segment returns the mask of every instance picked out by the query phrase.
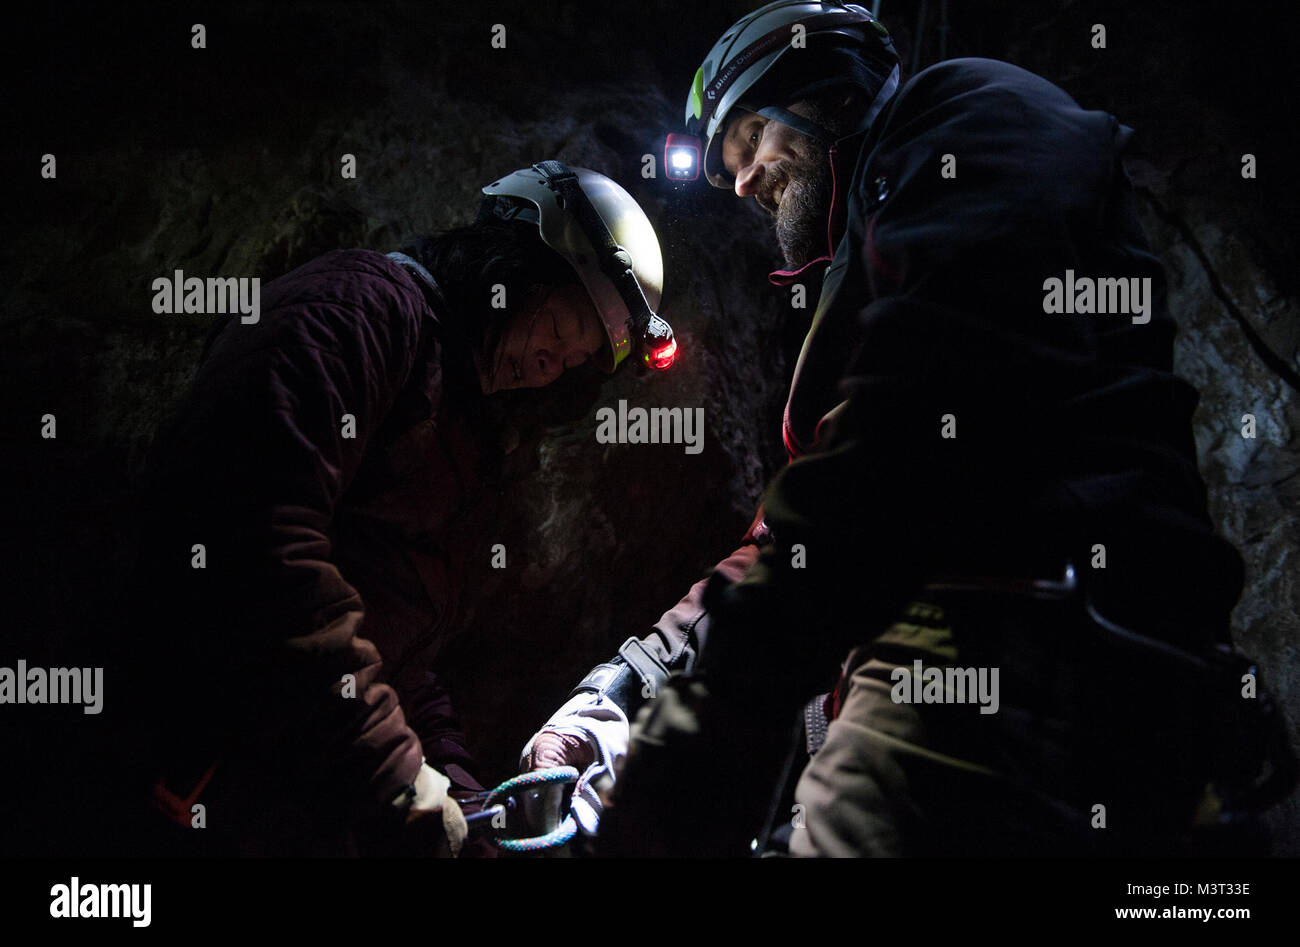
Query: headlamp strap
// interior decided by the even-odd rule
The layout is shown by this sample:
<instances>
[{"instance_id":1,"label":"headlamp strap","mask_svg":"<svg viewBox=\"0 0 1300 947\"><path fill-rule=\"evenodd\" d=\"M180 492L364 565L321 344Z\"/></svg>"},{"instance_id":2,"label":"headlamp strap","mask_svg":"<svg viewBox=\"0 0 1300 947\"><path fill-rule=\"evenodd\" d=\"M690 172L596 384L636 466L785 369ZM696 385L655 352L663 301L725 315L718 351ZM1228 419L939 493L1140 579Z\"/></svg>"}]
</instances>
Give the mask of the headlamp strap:
<instances>
[{"instance_id":1,"label":"headlamp strap","mask_svg":"<svg viewBox=\"0 0 1300 947\"><path fill-rule=\"evenodd\" d=\"M582 189L576 173L561 161L545 160L532 166L546 181L547 185L560 199L562 206L573 214L595 250L598 266L617 289L628 310L634 338L639 338L644 334L653 314L632 269L630 256L614 239L608 228Z\"/></svg>"}]
</instances>

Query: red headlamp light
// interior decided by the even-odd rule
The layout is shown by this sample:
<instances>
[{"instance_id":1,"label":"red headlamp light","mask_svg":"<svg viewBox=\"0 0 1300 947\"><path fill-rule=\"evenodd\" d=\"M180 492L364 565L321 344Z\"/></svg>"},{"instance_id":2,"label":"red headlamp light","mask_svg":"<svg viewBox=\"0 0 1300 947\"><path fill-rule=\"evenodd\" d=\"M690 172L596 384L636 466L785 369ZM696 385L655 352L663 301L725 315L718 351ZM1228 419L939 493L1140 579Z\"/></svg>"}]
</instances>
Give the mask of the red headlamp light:
<instances>
[{"instance_id":1,"label":"red headlamp light","mask_svg":"<svg viewBox=\"0 0 1300 947\"><path fill-rule=\"evenodd\" d=\"M652 315L641 339L641 348L644 364L650 368L661 371L670 367L676 358L678 347L674 336L668 323L657 315Z\"/></svg>"}]
</instances>

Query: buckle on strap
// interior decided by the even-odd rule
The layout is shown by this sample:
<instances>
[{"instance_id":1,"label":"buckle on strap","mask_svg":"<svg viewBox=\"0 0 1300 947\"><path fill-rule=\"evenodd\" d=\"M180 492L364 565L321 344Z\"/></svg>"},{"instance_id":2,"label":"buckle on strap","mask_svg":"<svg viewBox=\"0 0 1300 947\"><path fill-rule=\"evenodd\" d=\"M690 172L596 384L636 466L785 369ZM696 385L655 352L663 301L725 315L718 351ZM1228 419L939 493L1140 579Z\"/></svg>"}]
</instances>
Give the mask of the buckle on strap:
<instances>
[{"instance_id":1,"label":"buckle on strap","mask_svg":"<svg viewBox=\"0 0 1300 947\"><path fill-rule=\"evenodd\" d=\"M630 713L641 701L655 697L669 679L669 672L660 660L637 638L631 636L620 647L617 655L611 662L603 663L592 669L569 695L570 699L581 692L594 692L598 697L611 699L626 713Z\"/></svg>"},{"instance_id":2,"label":"buckle on strap","mask_svg":"<svg viewBox=\"0 0 1300 947\"><path fill-rule=\"evenodd\" d=\"M668 670L656 656L648 650L638 638L630 637L619 647L619 655L639 676L644 684L650 685L652 694L657 693L658 688L667 682L669 675Z\"/></svg>"}]
</instances>

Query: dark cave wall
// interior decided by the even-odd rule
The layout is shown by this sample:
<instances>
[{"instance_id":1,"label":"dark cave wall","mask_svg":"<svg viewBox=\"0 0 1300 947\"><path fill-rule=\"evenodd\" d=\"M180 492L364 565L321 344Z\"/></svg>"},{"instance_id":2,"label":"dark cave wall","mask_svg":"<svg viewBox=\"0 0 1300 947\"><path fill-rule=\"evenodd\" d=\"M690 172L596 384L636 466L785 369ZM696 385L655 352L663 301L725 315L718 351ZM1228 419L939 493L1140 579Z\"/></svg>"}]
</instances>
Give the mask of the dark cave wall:
<instances>
[{"instance_id":1,"label":"dark cave wall","mask_svg":"<svg viewBox=\"0 0 1300 947\"><path fill-rule=\"evenodd\" d=\"M763 214L705 186L683 191L641 178L641 154L661 152L663 132L677 127L688 80L713 39L751 4L731 2L700 11L692 4L495 4L488 11L403 3L128 9L69 45L56 21L22 35L25 45L48 51L32 66L5 172L15 187L0 274L6 288L0 342L9 387L6 441L13 535L24 538L9 578L20 591L14 628L28 658L99 646L98 629L130 613L117 592L133 558L135 494L154 434L191 382L207 327L205 317L153 315L149 281L162 274L275 276L340 245L393 250L415 235L468 221L480 187L502 172L551 156L607 173L629 188L654 220L665 254L664 312L683 343L680 364L662 378L621 374L595 393L566 387L535 402L507 490L477 511L462 540L477 594L444 661L489 778L506 775L520 746L584 671L630 634L640 634L701 572L733 547L766 480L782 463L778 418L803 322L763 277L777 255ZM1238 643L1257 656L1293 722L1300 721L1296 666L1300 469L1296 399L1300 322L1296 321L1295 204L1280 177L1295 146L1287 89L1270 84L1288 70L1267 5L1238 16L1226 57L1215 5L1059 2L953 5L946 53L1006 58L1058 82L1086 106L1107 109L1138 131L1129 165L1150 239L1167 266L1178 325L1177 369L1203 392L1195 430L1213 518L1246 557L1247 589L1233 619ZM629 403L706 408L705 452L691 457L678 446L600 446L594 439L596 406ZM918 4L885 1L882 14L910 62ZM1272 816L1285 852L1300 855L1300 813L1294 801ZM920 63L937 58L937 3L930 3ZM190 22L209 26L207 59L187 49ZM39 442L35 420L48 410L59 417L59 440ZM40 182L32 155L58 154L59 179ZM1259 155L1260 179L1240 179L1240 153ZM1108 50L1089 48L1089 24L1107 24ZM487 46L493 22L508 24L507 50ZM489 548L504 542L510 567L488 569ZM338 177L341 154L357 155L357 180ZM1240 438L1244 412L1258 417L1258 439ZM1226 60L1238 65L1217 75L1204 64Z\"/></svg>"}]
</instances>

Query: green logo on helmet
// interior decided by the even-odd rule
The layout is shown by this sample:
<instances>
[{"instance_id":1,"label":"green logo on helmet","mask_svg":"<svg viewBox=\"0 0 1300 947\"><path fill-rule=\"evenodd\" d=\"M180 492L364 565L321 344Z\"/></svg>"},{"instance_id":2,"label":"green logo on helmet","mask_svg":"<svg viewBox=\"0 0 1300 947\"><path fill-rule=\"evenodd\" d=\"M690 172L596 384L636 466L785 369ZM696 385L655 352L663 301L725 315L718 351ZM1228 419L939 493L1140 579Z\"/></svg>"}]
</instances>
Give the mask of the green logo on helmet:
<instances>
[{"instance_id":1,"label":"green logo on helmet","mask_svg":"<svg viewBox=\"0 0 1300 947\"><path fill-rule=\"evenodd\" d=\"M703 66L697 70L695 75L690 93L689 104L696 119L700 118L702 114L704 78Z\"/></svg>"}]
</instances>

